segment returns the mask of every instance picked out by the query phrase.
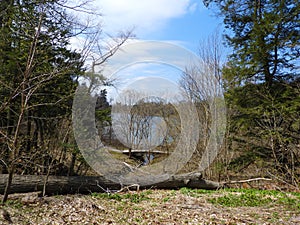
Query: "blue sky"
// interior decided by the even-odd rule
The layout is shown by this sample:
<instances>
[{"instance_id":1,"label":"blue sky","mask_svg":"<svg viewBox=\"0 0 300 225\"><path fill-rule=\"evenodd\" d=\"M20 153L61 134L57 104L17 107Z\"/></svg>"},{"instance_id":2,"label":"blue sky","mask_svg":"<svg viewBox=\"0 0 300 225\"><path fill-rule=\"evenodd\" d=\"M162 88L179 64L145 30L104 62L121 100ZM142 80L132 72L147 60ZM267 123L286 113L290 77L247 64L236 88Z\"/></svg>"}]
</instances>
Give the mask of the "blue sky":
<instances>
[{"instance_id":1,"label":"blue sky","mask_svg":"<svg viewBox=\"0 0 300 225\"><path fill-rule=\"evenodd\" d=\"M103 32L113 36L121 31L132 30L138 40L165 41L182 47L197 54L198 47L200 41L206 38L218 29L222 32L222 19L215 16L213 11L205 8L201 0L93 0L94 10L103 14L102 20ZM182 71L174 68L172 65L156 64L151 63L133 64L129 64L116 72L116 70L114 76L118 78L118 91L127 87L133 88L131 84L138 80L140 81L145 78L144 82L149 84L149 89L154 87L156 81L151 82L150 77L161 77L169 80L173 83L178 83L181 75ZM144 53L149 54L148 49L140 49L140 55ZM116 59L111 60L116 62Z\"/></svg>"},{"instance_id":2,"label":"blue sky","mask_svg":"<svg viewBox=\"0 0 300 225\"><path fill-rule=\"evenodd\" d=\"M104 32L108 33L112 35L120 31L134 28L134 33L138 39L147 40L153 40L174 41L196 52L199 41L215 31L222 23L222 19L215 17L212 10L205 8L201 0L95 0L94 3L96 7L103 15L103 22Z\"/></svg>"}]
</instances>

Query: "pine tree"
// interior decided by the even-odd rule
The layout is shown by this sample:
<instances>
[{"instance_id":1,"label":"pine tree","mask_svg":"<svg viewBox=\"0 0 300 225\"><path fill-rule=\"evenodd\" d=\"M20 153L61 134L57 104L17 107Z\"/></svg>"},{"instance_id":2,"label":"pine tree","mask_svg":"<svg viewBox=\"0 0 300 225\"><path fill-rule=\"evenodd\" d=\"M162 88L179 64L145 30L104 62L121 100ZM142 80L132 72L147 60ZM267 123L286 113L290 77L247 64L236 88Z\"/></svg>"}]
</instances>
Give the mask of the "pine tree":
<instances>
[{"instance_id":1,"label":"pine tree","mask_svg":"<svg viewBox=\"0 0 300 225\"><path fill-rule=\"evenodd\" d=\"M226 37L228 45L233 48L233 52L231 59L240 70L239 78L245 82L249 81L253 82L264 82L270 86L274 80L286 80L298 75L296 69L298 60L300 56L300 49L299 45L300 39L300 3L296 0L247 0L238 1L226 0L205 0L205 4L215 3L220 11L220 15L224 17L224 22L225 26L228 30Z\"/></svg>"},{"instance_id":2,"label":"pine tree","mask_svg":"<svg viewBox=\"0 0 300 225\"><path fill-rule=\"evenodd\" d=\"M8 169L9 177L3 201L6 201L14 171L20 165L22 166L23 155L27 156L36 155L42 160L43 153L38 154L31 152L33 143L39 141L39 145L44 145L43 135L52 134L54 129L64 117L69 116L71 112L72 96L77 85L72 78L81 74L83 64L80 54L70 50L68 46L72 32L72 26L71 19L59 5L59 0L48 1L40 0L36 1L28 0L17 1L9 0L1 4L0 20L1 24L0 31L0 99L1 103L0 110L1 119L0 134L3 141L0 146L3 159L4 168ZM46 150L45 145L41 148Z\"/></svg>"},{"instance_id":3,"label":"pine tree","mask_svg":"<svg viewBox=\"0 0 300 225\"><path fill-rule=\"evenodd\" d=\"M298 147L300 143L300 120L299 114L300 106L299 89L300 73L299 69L300 47L300 2L295 0L244 0L240 1L226 0L203 0L206 5L215 5L219 10L219 15L223 16L225 27L228 31L226 37L228 45L234 50L229 58L229 62L223 70L223 84L226 89L225 93L230 115L230 132L229 139L240 153L240 157L233 161L232 165L236 166L241 164L248 165L259 159L264 161L264 166L271 164L280 178L296 186L300 175L296 168L300 166L300 152Z\"/></svg>"}]
</instances>

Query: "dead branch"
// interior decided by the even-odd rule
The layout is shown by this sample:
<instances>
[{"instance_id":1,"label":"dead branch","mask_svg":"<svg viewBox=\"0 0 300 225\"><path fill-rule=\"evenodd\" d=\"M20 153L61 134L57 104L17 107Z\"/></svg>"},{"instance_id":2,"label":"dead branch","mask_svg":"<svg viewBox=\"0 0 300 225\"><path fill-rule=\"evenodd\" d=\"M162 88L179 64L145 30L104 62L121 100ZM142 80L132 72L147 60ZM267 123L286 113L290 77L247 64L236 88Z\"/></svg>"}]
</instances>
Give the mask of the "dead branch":
<instances>
[{"instance_id":1,"label":"dead branch","mask_svg":"<svg viewBox=\"0 0 300 225\"><path fill-rule=\"evenodd\" d=\"M242 180L234 181L230 181L222 182L220 183L224 185L229 184L243 183L247 183L250 182L263 180L266 181L272 181L272 179L268 178L251 178L253 179Z\"/></svg>"}]
</instances>

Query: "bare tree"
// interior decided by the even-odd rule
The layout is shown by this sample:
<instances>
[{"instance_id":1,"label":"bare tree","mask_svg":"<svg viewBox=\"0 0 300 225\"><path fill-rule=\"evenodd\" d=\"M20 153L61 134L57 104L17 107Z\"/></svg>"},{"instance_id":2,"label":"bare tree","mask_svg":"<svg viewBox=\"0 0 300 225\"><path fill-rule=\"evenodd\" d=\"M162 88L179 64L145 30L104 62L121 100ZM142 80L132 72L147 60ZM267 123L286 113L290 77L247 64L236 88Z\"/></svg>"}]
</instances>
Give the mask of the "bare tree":
<instances>
[{"instance_id":1,"label":"bare tree","mask_svg":"<svg viewBox=\"0 0 300 225\"><path fill-rule=\"evenodd\" d=\"M123 144L129 148L129 158L131 155L131 150L136 149L148 151L148 162L152 150L163 143L167 134L167 128L166 121L162 112L165 106L159 97L150 97L143 93L131 90L127 90L122 93L122 97L114 104L112 115L114 132L115 132L118 138Z\"/></svg>"},{"instance_id":2,"label":"bare tree","mask_svg":"<svg viewBox=\"0 0 300 225\"><path fill-rule=\"evenodd\" d=\"M33 29L26 30L25 26L20 28L18 32L25 34L24 43L29 46L28 51L24 53L23 61L16 62L20 73L15 75L21 78L12 86L4 80L0 79L0 84L10 90L9 95L1 100L0 113L5 113L7 110L13 113L16 123L0 127L0 138L5 144L4 148L8 151L4 155L8 158L1 159L1 164L4 164L7 169L9 174L2 202L6 201L9 193L16 167L20 160L24 146L24 128L30 134L30 130L33 126L28 118L32 118L39 123L45 118L34 118L30 113L33 109L43 106L52 106L60 104L64 99L59 99L53 102L31 101L36 98L38 92L59 77L64 76L73 77L75 83L80 76L84 76L83 69L84 63L90 56L98 54L98 58L93 58L93 63L91 68L92 76L85 76L91 80L91 90L94 86L94 83L101 81L101 84L107 85L107 80L98 73L97 77L94 73L95 66L101 65L119 49L122 44L131 36L131 32L122 33L119 38L114 40L113 45L109 46L109 50L101 49L102 45L100 45L102 29L100 25L94 26L89 21L82 23L74 17L70 17L60 11L58 6L90 15L100 16L84 7L87 2L82 2L78 5L70 6L64 1L56 1L51 8L46 4L36 3L37 11L33 11L38 15L38 21L30 21L31 17L24 20L26 25L35 24ZM72 38L81 36L85 43L79 51L68 51L70 59L64 59L62 55L56 56L54 63L49 61L49 67L44 71L36 71L36 65L40 65L40 57L43 52L50 48L45 41L47 34L47 13L58 15L62 16L61 21L61 26L67 24L73 29L70 33L68 37L62 38L58 31L52 31L54 38L53 42L62 48L66 47L66 39L70 40ZM49 160L46 164L38 165L42 171L46 171L47 175L56 163L66 158L65 153L65 147L57 146L59 144L66 145L68 141L75 142L72 137L72 132L69 132L69 127L65 127L70 118L61 121L60 128L66 130L66 134L61 136L61 140L44 140L42 132L40 134L44 152L40 156L41 158L45 155L50 156ZM74 168L75 162L78 152L73 151L70 168ZM32 154L29 150L29 155L26 160L30 161L32 157L39 157L36 153ZM11 103L18 104L12 111L10 105ZM48 148L56 148L52 150L52 157ZM61 152L57 152L56 149L61 149ZM30 151L31 146L27 145ZM43 124L38 125L42 128ZM22 62L26 59L26 63Z\"/></svg>"},{"instance_id":3,"label":"bare tree","mask_svg":"<svg viewBox=\"0 0 300 225\"><path fill-rule=\"evenodd\" d=\"M214 116L221 115L215 110L217 109L216 104L223 104L221 99L223 98L222 81L222 75L221 71L223 63L223 52L220 35L217 31L205 39L200 41L198 55L201 61L197 64L187 67L182 76L180 81L180 85L184 91L184 94L188 96L194 103L197 108L200 125L200 138L197 149L192 160L187 167L192 167L187 170L195 170L199 164L200 159L204 157L203 153L206 148L208 147L212 132L212 126L216 125ZM214 155L210 156L208 153L205 157L209 157L207 161L212 161L209 158L214 158ZM212 170L207 170L208 176L212 176Z\"/></svg>"},{"instance_id":4,"label":"bare tree","mask_svg":"<svg viewBox=\"0 0 300 225\"><path fill-rule=\"evenodd\" d=\"M115 128L117 128L117 133L122 141L123 141L125 145L132 149L145 148L149 147L148 145L152 136L150 124L151 123L152 115L149 115L149 111L145 106L145 104L143 108L140 107L142 94L136 91L128 90L123 93L121 101L117 103L114 107L114 118Z\"/></svg>"},{"instance_id":5,"label":"bare tree","mask_svg":"<svg viewBox=\"0 0 300 225\"><path fill-rule=\"evenodd\" d=\"M56 69L52 71L33 76L34 67L37 60L38 55L37 51L38 47L37 47L42 35L43 24L45 21L44 15L46 10L46 5L40 8L37 26L31 40L30 45L29 52L27 52L27 61L24 69L22 72L22 78L20 82L10 95L7 101L3 103L0 111L5 110L11 101L16 98L20 98L19 112L16 112L17 116L17 121L15 126L14 135L8 135L5 130L1 130L1 135L6 139L7 146L10 151L10 164L6 166L8 167L9 175L4 194L3 199L3 203L7 200L16 164L20 156L21 145L20 141L20 136L22 127L25 117L26 113L30 107L35 107L29 104L29 103L35 92L42 86L46 83L65 72L66 68L62 68ZM70 67L69 63L67 66Z\"/></svg>"}]
</instances>

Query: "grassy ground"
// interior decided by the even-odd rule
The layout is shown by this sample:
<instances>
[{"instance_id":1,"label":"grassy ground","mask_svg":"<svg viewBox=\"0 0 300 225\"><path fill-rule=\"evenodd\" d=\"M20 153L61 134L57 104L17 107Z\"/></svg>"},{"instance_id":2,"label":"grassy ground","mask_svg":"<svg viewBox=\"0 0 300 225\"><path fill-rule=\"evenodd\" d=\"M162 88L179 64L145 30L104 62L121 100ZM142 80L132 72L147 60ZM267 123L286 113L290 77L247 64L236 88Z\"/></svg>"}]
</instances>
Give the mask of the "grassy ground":
<instances>
[{"instance_id":1,"label":"grassy ground","mask_svg":"<svg viewBox=\"0 0 300 225\"><path fill-rule=\"evenodd\" d=\"M79 195L57 196L39 198L34 201L28 202L21 198L9 200L7 204L2 207L10 213L13 224L300 224L300 193L272 191L262 191L250 189L224 189L216 191L195 190L183 188L179 190L146 190L138 192L134 191L130 192L114 194L95 193L88 195ZM1 216L0 224L8 224Z\"/></svg>"}]
</instances>

